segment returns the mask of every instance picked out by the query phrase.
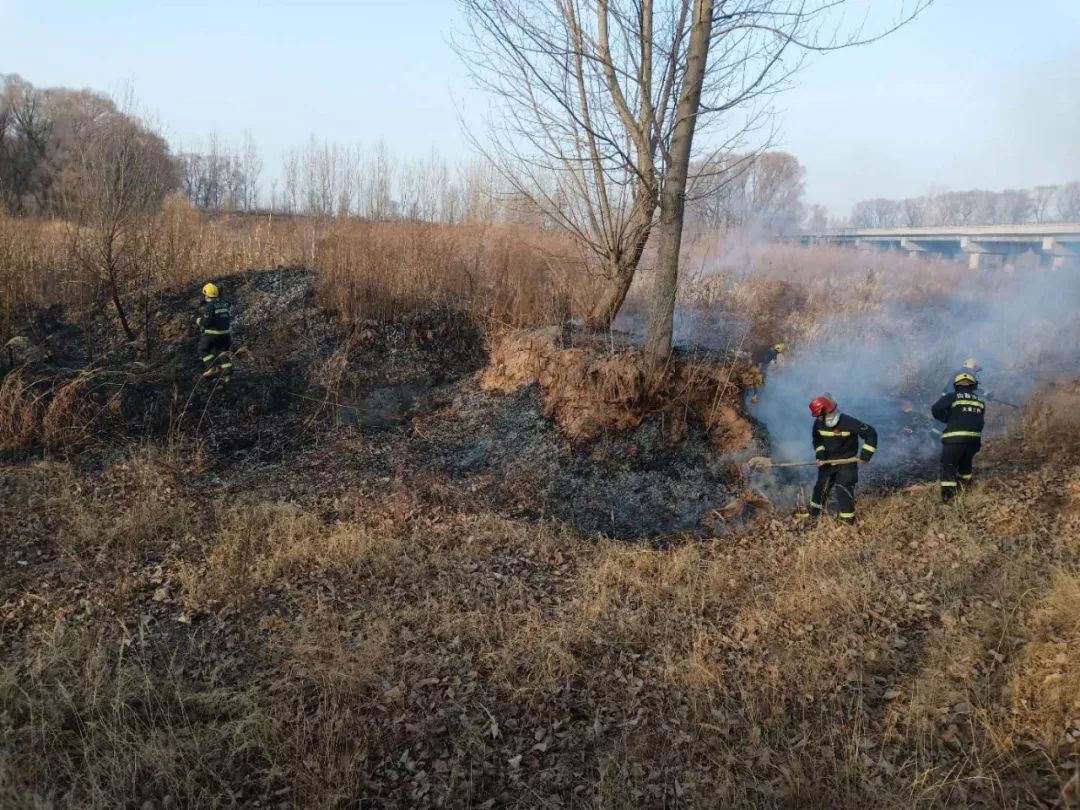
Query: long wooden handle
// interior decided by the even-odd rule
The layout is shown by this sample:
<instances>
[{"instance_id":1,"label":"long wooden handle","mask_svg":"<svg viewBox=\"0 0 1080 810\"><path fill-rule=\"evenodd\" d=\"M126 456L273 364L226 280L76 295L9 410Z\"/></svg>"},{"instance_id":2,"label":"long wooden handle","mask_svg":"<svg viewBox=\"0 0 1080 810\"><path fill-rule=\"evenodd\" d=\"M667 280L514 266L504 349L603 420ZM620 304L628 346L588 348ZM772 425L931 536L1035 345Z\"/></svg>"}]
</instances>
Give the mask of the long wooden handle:
<instances>
[{"instance_id":1,"label":"long wooden handle","mask_svg":"<svg viewBox=\"0 0 1080 810\"><path fill-rule=\"evenodd\" d=\"M807 467L818 466L818 461L812 462L797 462L775 463L770 464L770 467L778 468ZM856 458L829 460L824 461L824 466L834 466L855 463L860 459Z\"/></svg>"}]
</instances>

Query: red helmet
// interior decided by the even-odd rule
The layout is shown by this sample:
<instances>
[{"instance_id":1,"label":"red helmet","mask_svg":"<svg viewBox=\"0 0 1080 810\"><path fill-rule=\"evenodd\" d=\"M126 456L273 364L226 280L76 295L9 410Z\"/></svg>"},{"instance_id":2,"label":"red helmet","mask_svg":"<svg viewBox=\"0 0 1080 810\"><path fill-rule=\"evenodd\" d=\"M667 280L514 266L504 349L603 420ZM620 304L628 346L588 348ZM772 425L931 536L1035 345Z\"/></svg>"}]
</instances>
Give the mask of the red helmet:
<instances>
[{"instance_id":1,"label":"red helmet","mask_svg":"<svg viewBox=\"0 0 1080 810\"><path fill-rule=\"evenodd\" d=\"M826 395L815 398L810 402L809 407L811 414L816 418L834 412L837 408L836 402L830 397Z\"/></svg>"}]
</instances>

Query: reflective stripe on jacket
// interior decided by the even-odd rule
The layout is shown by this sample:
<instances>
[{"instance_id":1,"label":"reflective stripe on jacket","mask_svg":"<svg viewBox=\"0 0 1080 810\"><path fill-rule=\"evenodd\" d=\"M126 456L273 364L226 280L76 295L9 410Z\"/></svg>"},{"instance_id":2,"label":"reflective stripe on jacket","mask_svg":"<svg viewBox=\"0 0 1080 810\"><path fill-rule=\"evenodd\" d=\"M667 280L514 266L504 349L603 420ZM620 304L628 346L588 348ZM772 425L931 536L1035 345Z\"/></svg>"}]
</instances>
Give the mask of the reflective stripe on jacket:
<instances>
[{"instance_id":1,"label":"reflective stripe on jacket","mask_svg":"<svg viewBox=\"0 0 1080 810\"><path fill-rule=\"evenodd\" d=\"M937 421L945 423L941 439L945 442L960 442L980 439L984 427L986 403L976 391L963 390L943 395L932 407L932 415Z\"/></svg>"},{"instance_id":2,"label":"reflective stripe on jacket","mask_svg":"<svg viewBox=\"0 0 1080 810\"><path fill-rule=\"evenodd\" d=\"M876 430L871 426L845 414L841 414L835 426L829 427L823 418L814 419L812 437L816 460L833 460L857 457L868 462L875 452L878 439ZM859 445L860 437L863 441L861 451Z\"/></svg>"},{"instance_id":3,"label":"reflective stripe on jacket","mask_svg":"<svg viewBox=\"0 0 1080 810\"><path fill-rule=\"evenodd\" d=\"M201 327L203 334L210 335L225 335L230 333L231 327L231 308L227 301L213 300L205 303L204 311L197 320L197 325Z\"/></svg>"}]
</instances>

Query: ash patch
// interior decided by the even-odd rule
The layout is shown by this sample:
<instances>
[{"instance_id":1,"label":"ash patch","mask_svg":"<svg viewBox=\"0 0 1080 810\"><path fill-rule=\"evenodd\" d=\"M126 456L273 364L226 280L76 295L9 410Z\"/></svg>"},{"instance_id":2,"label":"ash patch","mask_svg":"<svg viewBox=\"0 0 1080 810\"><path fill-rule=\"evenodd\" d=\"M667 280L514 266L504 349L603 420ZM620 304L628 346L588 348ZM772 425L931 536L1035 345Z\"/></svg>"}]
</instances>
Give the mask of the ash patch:
<instances>
[{"instance_id":1,"label":"ash patch","mask_svg":"<svg viewBox=\"0 0 1080 810\"><path fill-rule=\"evenodd\" d=\"M317 273L283 268L214 279L234 308L235 375L229 387L202 380L194 321L201 301L201 283L167 293L155 301L147 358L145 341L126 344L108 313L72 323L62 311L43 313L40 328L43 360L35 368L44 390L71 373L88 373L85 391L93 406L92 444L77 455L83 467L102 468L140 443L160 444L179 450L189 468L183 485L197 491L226 491L305 503L331 502L350 487L376 491L388 481L404 481L433 498L450 498L465 511L495 511L531 520L556 519L584 532L623 538L659 538L675 534L705 535L702 517L732 500L732 485L742 479L698 419L661 411L624 429L607 429L576 444L548 417L536 384L506 394L481 390L478 372L489 365L483 333L469 317L447 305L397 322L344 323L319 303Z\"/></svg>"},{"instance_id":2,"label":"ash patch","mask_svg":"<svg viewBox=\"0 0 1080 810\"><path fill-rule=\"evenodd\" d=\"M726 459L712 448L706 431L694 426L685 441L672 443L662 418L649 419L633 430L611 431L584 447L574 448L544 414L540 395L535 385L507 395L486 394L470 381L442 413L417 425L417 438L409 442L407 467L441 472L472 496L517 516L533 519L554 518L587 533L598 533L617 538L657 538L678 533L704 534L703 516L732 499L731 483L739 474Z\"/></svg>"}]
</instances>

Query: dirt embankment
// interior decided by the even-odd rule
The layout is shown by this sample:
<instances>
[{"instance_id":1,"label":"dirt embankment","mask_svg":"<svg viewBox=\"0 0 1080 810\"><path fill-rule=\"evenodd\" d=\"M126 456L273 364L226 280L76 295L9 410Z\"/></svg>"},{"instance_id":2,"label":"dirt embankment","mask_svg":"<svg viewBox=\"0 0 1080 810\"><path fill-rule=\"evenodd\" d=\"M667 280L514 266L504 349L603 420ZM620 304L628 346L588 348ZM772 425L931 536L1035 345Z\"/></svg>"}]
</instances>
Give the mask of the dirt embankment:
<instances>
[{"instance_id":1,"label":"dirt embankment","mask_svg":"<svg viewBox=\"0 0 1080 810\"><path fill-rule=\"evenodd\" d=\"M715 530L711 512L732 502L742 485L741 471L730 459L753 441L753 430L741 404L745 388L761 383L756 369L715 356L682 358L655 374L633 347L559 328L487 337L466 315L447 307L394 323L370 321L346 324L320 305L315 275L302 269L249 272L218 280L235 311L236 376L229 387L201 380L193 322L200 300L198 284L152 301L148 332L132 345L122 341L109 313L76 324L58 309L39 314L26 328L25 363L7 375L2 394L0 448L9 459L68 456L77 451L86 467L101 466L141 441L178 448L197 460L190 485L276 493L279 497L307 499L359 482L410 481L434 501L468 508L493 506L508 515L562 520L580 530L622 537L653 537Z\"/></svg>"}]
</instances>

